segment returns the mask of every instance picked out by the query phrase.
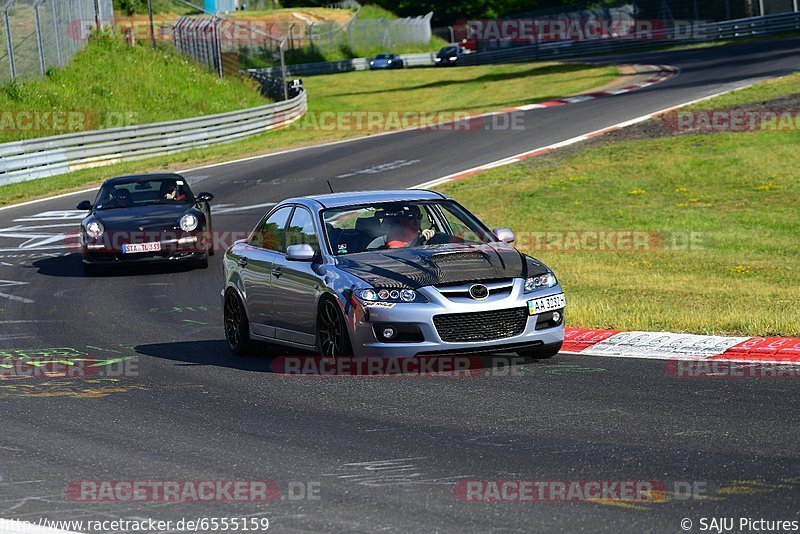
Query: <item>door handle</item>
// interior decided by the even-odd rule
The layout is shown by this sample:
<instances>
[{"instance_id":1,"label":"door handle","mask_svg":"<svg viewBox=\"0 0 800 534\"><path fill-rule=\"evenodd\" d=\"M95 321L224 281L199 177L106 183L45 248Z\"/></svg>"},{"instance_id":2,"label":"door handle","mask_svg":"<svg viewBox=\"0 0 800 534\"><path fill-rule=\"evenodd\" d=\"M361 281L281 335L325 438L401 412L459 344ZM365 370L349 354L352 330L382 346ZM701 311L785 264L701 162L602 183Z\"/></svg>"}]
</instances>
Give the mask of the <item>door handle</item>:
<instances>
[{"instance_id":1,"label":"door handle","mask_svg":"<svg viewBox=\"0 0 800 534\"><path fill-rule=\"evenodd\" d=\"M279 267L272 269L272 275L278 278L282 275L282 269Z\"/></svg>"},{"instance_id":2,"label":"door handle","mask_svg":"<svg viewBox=\"0 0 800 534\"><path fill-rule=\"evenodd\" d=\"M245 257L240 257L238 260L238 264L243 267L246 267L248 264L248 259Z\"/></svg>"}]
</instances>

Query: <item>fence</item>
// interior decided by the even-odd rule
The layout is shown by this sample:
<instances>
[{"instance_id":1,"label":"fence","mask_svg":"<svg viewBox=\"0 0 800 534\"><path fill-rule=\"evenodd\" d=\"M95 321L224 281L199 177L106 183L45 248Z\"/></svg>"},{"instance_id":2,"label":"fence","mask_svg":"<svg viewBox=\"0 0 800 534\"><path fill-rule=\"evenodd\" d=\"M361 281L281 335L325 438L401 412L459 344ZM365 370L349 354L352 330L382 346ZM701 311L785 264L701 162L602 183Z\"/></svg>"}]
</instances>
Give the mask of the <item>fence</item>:
<instances>
[{"instance_id":1,"label":"fence","mask_svg":"<svg viewBox=\"0 0 800 534\"><path fill-rule=\"evenodd\" d=\"M0 144L0 186L65 173L84 168L101 166L119 162L167 154L190 148L202 147L234 140L284 126L301 117L307 111L307 97L305 91L301 91L296 97L286 101L250 109L215 115L138 126L86 132Z\"/></svg>"},{"instance_id":2,"label":"fence","mask_svg":"<svg viewBox=\"0 0 800 534\"><path fill-rule=\"evenodd\" d=\"M284 40L287 50L307 47L313 50L372 49L391 49L398 46L413 45L427 45L432 39L431 20L432 14L421 17L394 20L376 19L359 19L355 17L343 27L334 22L321 24L312 22L275 23L258 20L233 20L215 16L209 17L181 17L172 25L172 40L178 50L200 62L212 70L222 74L225 54L243 54L272 61L278 60L280 43Z\"/></svg>"},{"instance_id":3,"label":"fence","mask_svg":"<svg viewBox=\"0 0 800 534\"><path fill-rule=\"evenodd\" d=\"M113 24L113 9L112 0L0 0L1 18L0 29L0 84L19 78L24 79L44 75L49 68L64 66L86 43L91 31L100 26L109 26Z\"/></svg>"}]
</instances>

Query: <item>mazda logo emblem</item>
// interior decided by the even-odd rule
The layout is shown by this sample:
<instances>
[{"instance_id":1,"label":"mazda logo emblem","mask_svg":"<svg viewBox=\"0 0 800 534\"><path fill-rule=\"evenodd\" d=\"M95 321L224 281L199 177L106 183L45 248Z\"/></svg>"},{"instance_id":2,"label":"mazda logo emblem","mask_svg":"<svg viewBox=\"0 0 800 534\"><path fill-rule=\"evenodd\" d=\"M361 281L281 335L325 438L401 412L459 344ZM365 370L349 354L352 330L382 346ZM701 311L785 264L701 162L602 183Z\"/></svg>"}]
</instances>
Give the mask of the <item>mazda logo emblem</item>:
<instances>
[{"instance_id":1,"label":"mazda logo emblem","mask_svg":"<svg viewBox=\"0 0 800 534\"><path fill-rule=\"evenodd\" d=\"M489 297L489 289L485 285L477 284L470 287L469 293L472 298L476 300L483 300Z\"/></svg>"}]
</instances>

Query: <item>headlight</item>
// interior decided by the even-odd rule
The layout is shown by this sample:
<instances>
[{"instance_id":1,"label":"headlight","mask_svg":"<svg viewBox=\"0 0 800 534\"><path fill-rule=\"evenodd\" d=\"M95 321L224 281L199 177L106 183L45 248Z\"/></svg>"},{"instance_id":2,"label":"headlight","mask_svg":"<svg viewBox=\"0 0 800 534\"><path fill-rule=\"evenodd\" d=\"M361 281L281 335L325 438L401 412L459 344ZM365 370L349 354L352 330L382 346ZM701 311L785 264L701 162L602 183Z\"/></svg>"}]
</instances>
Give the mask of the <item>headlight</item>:
<instances>
[{"instance_id":1,"label":"headlight","mask_svg":"<svg viewBox=\"0 0 800 534\"><path fill-rule=\"evenodd\" d=\"M197 217L191 214L185 214L180 220L180 228L185 232L190 232L195 230L198 226L199 222Z\"/></svg>"},{"instance_id":2,"label":"headlight","mask_svg":"<svg viewBox=\"0 0 800 534\"><path fill-rule=\"evenodd\" d=\"M86 234L90 237L94 239L98 239L104 232L104 228L102 224L98 221L91 221L86 227Z\"/></svg>"},{"instance_id":3,"label":"headlight","mask_svg":"<svg viewBox=\"0 0 800 534\"><path fill-rule=\"evenodd\" d=\"M553 273L548 273L540 276L529 278L525 281L524 293L530 293L542 289L554 287L559 283Z\"/></svg>"},{"instance_id":4,"label":"headlight","mask_svg":"<svg viewBox=\"0 0 800 534\"><path fill-rule=\"evenodd\" d=\"M410 303L414 302L421 303L427 302L427 299L419 293L410 289L363 289L355 291L355 295L361 300L367 303L377 302L396 303Z\"/></svg>"}]
</instances>

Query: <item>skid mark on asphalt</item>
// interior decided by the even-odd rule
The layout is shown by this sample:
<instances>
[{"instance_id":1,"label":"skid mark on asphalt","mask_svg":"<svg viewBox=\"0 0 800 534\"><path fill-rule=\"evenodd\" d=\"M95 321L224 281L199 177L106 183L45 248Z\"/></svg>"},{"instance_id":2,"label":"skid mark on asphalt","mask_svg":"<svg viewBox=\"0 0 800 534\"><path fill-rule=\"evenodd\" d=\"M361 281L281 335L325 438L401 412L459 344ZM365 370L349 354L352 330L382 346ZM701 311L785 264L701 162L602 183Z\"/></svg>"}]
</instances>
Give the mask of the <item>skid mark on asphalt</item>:
<instances>
[{"instance_id":1,"label":"skid mark on asphalt","mask_svg":"<svg viewBox=\"0 0 800 534\"><path fill-rule=\"evenodd\" d=\"M414 461L429 460L429 457L410 457L408 458L391 459L349 463L343 464L339 472L322 474L322 476L333 477L350 482L369 487L429 485L451 485L455 482L473 475L463 475L440 478L428 478L420 466L415 465Z\"/></svg>"},{"instance_id":2,"label":"skid mark on asphalt","mask_svg":"<svg viewBox=\"0 0 800 534\"><path fill-rule=\"evenodd\" d=\"M608 369L597 367L588 367L577 364L573 364L559 363L560 364L546 365L536 364L519 366L518 369L523 372L530 373L543 373L549 375L560 376L576 374L590 374L606 372Z\"/></svg>"},{"instance_id":3,"label":"skid mark on asphalt","mask_svg":"<svg viewBox=\"0 0 800 534\"><path fill-rule=\"evenodd\" d=\"M397 160L392 162L381 164L377 164L367 168L359 170L355 170L347 173L336 176L336 178L342 179L365 174L367 175L383 173L414 165L420 162L422 160Z\"/></svg>"}]
</instances>

